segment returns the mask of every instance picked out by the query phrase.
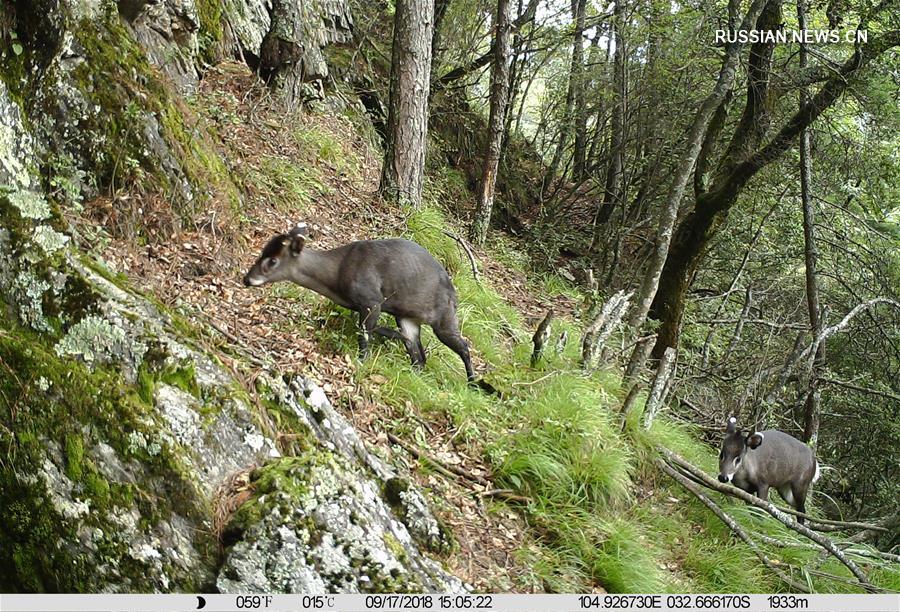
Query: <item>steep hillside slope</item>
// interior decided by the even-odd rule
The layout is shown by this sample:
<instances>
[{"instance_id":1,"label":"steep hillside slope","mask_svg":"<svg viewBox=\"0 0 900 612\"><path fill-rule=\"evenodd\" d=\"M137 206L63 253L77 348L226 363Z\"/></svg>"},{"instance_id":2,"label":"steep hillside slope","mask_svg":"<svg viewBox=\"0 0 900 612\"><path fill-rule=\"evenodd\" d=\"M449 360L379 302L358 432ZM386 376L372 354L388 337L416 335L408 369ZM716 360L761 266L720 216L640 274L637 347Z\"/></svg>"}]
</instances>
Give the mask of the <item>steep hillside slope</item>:
<instances>
[{"instance_id":1,"label":"steep hillside slope","mask_svg":"<svg viewBox=\"0 0 900 612\"><path fill-rule=\"evenodd\" d=\"M0 7L4 41L0 78L0 486L0 588L11 590L453 591L465 589L529 591L768 591L786 588L695 499L668 485L655 467L656 447L664 443L712 472L715 452L695 440L689 427L661 417L648 432L642 425L642 399L623 415L619 362L627 347L617 334L607 343L606 366L585 373L580 367L579 319L586 296L554 273L532 270L529 246L497 235L470 260L458 238L473 202L462 174L438 161L427 180L427 207L413 212L386 205L376 192L380 153L378 139L361 103L339 83L325 93L321 44L349 40L350 14L344 2L314 1L293 30L273 22L262 0L145 2L45 1ZM503 393L491 396L466 385L459 360L428 332L423 339L430 356L424 371L412 370L400 346L382 341L366 362L357 361L353 316L293 284L247 290L239 280L268 238L302 219L313 225L316 249L367 237L405 236L425 246L449 269L460 298L460 320L479 374ZM795 544L788 531L742 506L725 504L744 525L773 539L764 551L790 569L814 560L818 552ZM542 362L530 365L531 333L551 305L557 314L550 348ZM808 580L816 590L848 590L846 570L829 559ZM867 568L879 584L897 586L898 573L873 560ZM283 50L272 39L297 43Z\"/></svg>"}]
</instances>

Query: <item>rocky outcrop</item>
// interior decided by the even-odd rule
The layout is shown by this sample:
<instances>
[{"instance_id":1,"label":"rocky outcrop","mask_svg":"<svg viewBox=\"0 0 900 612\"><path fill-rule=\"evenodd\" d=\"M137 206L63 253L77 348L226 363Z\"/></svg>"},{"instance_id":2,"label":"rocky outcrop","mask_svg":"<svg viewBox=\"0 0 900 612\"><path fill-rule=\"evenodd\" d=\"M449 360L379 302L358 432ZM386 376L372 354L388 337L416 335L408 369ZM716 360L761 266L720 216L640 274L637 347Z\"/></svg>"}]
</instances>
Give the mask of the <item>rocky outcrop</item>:
<instances>
[{"instance_id":1,"label":"rocky outcrop","mask_svg":"<svg viewBox=\"0 0 900 612\"><path fill-rule=\"evenodd\" d=\"M202 63L226 57L242 58L261 73L290 106L322 95L322 81L329 73L322 51L327 45L345 43L352 39L352 17L347 0L229 0L222 2L211 0L118 0L117 9L150 60L183 91L190 92L196 87Z\"/></svg>"},{"instance_id":2,"label":"rocky outcrop","mask_svg":"<svg viewBox=\"0 0 900 612\"><path fill-rule=\"evenodd\" d=\"M459 591L465 587L431 557L449 548L447 536L418 491L369 451L319 388L308 380L261 371L256 389L247 389L198 340L200 329L132 288L126 279L83 250L90 242L65 220L94 194L113 194L113 207L122 189L156 189L170 195L174 206L202 202L212 180L228 180L220 159L201 133L185 136L188 121L174 92L194 88L204 54L233 35L243 45L266 36L259 4L230 0L219 16L224 31L210 34L211 3L188 0L110 2L103 0L44 1L0 6L3 43L0 71L0 443L5 453L0 466L0 589L7 591L332 591Z\"/></svg>"},{"instance_id":3,"label":"rocky outcrop","mask_svg":"<svg viewBox=\"0 0 900 612\"><path fill-rule=\"evenodd\" d=\"M344 2L333 0L272 0L271 23L259 49L260 67L274 91L280 95L288 107L293 107L304 100L321 96L322 80L328 76L328 68L322 50L327 44L348 42L351 38L352 20Z\"/></svg>"}]
</instances>

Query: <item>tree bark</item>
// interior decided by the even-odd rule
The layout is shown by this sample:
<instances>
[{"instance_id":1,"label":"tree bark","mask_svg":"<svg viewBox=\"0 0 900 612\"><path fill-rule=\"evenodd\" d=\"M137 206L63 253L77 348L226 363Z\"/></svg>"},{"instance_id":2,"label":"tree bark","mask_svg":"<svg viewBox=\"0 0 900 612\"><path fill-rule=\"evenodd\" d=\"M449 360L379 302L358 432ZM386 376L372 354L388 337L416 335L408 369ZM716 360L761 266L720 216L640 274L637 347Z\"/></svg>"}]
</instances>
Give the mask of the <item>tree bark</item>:
<instances>
[{"instance_id":1,"label":"tree bark","mask_svg":"<svg viewBox=\"0 0 900 612\"><path fill-rule=\"evenodd\" d=\"M725 219L729 210L748 181L767 165L779 158L789 149L802 130L812 124L822 113L833 105L849 86L852 78L865 65L874 58L900 43L900 31L892 31L877 37L871 37L869 42L860 46L855 52L822 87L816 95L796 113L767 144L738 164L726 175L720 175L711 189L695 201L694 209L682 221L674 233L663 268L656 283L658 291L652 292L650 315L661 322L653 355L658 358L667 347L677 346L685 299L690 282L712 238Z\"/></svg>"},{"instance_id":2,"label":"tree bark","mask_svg":"<svg viewBox=\"0 0 900 612\"><path fill-rule=\"evenodd\" d=\"M389 106L384 161L381 177L380 190L385 197L413 207L419 207L421 203L424 174L425 148L427 131L434 5L433 0L397 0L395 12Z\"/></svg>"},{"instance_id":3,"label":"tree bark","mask_svg":"<svg viewBox=\"0 0 900 612\"><path fill-rule=\"evenodd\" d=\"M504 130L505 118L509 97L510 19L510 0L498 0L495 22L494 58L491 76L491 90L489 130L477 203L470 231L472 242L478 245L484 245L492 211L496 181Z\"/></svg>"},{"instance_id":4,"label":"tree bark","mask_svg":"<svg viewBox=\"0 0 900 612\"><path fill-rule=\"evenodd\" d=\"M811 136L809 127L803 129L800 135L800 177L803 220L806 292L807 305L811 331L814 338L820 337L821 327L817 274L817 248L815 238L815 225L814 206L811 196ZM817 439L819 420L819 373L824 360L824 344L820 344L817 349L814 362L809 375L808 389L804 410L804 440L815 447ZM797 0L798 27L801 31L806 29L806 0ZM799 64L802 71L808 65L808 52L806 43L800 43ZM809 103L809 96L806 86L800 89L800 108Z\"/></svg>"},{"instance_id":5,"label":"tree bark","mask_svg":"<svg viewBox=\"0 0 900 612\"><path fill-rule=\"evenodd\" d=\"M573 159L573 180L578 181L584 177L586 165L587 131L587 112L585 100L585 78L583 36L585 26L586 0L573 0L576 26L576 35L573 47L572 69L575 71L572 75L573 90L574 132Z\"/></svg>"},{"instance_id":6,"label":"tree bark","mask_svg":"<svg viewBox=\"0 0 900 612\"><path fill-rule=\"evenodd\" d=\"M595 227L607 223L617 205L621 204L623 197L622 175L624 171L625 121L626 95L627 90L625 68L626 43L624 35L624 0L616 0L614 11L614 38L615 42L613 83L614 83L615 100L612 112L611 123L612 130L609 163L607 170L603 203L598 211Z\"/></svg>"},{"instance_id":7,"label":"tree bark","mask_svg":"<svg viewBox=\"0 0 900 612\"><path fill-rule=\"evenodd\" d=\"M572 0L572 14L575 25L572 42L572 56L564 111L561 121L557 145L552 160L544 179L544 196L548 193L550 186L553 184L572 131L577 83L581 78L583 70L583 35L586 0Z\"/></svg>"},{"instance_id":8,"label":"tree bark","mask_svg":"<svg viewBox=\"0 0 900 612\"><path fill-rule=\"evenodd\" d=\"M669 254L669 248L680 203L700 151L709 122L732 86L743 45L739 39L727 45L721 69L713 90L702 103L696 114L690 129L658 221L656 242L649 267L644 277L634 311L629 322L631 326L637 328L642 326L654 301ZM740 26L741 31L754 29L758 17L768 0L754 0ZM729 0L730 10L735 12L740 4L738 0ZM663 347L658 356L665 351Z\"/></svg>"}]
</instances>

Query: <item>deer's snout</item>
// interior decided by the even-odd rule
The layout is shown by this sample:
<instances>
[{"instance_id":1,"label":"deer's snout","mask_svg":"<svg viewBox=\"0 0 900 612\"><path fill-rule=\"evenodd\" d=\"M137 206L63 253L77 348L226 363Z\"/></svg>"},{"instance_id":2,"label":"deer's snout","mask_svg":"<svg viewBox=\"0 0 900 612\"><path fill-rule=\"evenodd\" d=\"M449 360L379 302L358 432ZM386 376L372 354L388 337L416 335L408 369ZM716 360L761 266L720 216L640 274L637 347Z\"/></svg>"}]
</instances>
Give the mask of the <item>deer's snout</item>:
<instances>
[{"instance_id":1,"label":"deer's snout","mask_svg":"<svg viewBox=\"0 0 900 612\"><path fill-rule=\"evenodd\" d=\"M729 481L728 477L723 474L719 474L718 477L718 481L722 483L726 483Z\"/></svg>"}]
</instances>

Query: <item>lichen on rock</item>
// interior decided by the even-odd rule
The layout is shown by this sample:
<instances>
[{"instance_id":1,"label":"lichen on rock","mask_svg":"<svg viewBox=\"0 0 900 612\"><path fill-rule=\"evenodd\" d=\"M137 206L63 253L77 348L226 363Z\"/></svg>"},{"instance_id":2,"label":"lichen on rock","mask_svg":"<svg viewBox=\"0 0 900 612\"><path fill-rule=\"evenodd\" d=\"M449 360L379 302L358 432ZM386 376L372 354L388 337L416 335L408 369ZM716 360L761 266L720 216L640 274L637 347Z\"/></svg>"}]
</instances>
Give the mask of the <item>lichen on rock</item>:
<instances>
[{"instance_id":1,"label":"lichen on rock","mask_svg":"<svg viewBox=\"0 0 900 612\"><path fill-rule=\"evenodd\" d=\"M95 315L88 315L76 323L56 345L55 350L59 356L78 356L90 365L96 364L127 363L130 369L138 367L146 350L146 346L141 342L129 337L121 327L113 324L105 318Z\"/></svg>"},{"instance_id":2,"label":"lichen on rock","mask_svg":"<svg viewBox=\"0 0 900 612\"><path fill-rule=\"evenodd\" d=\"M195 205L213 175L229 180L226 167L177 99L178 91L189 90L201 63L199 38L216 23L221 30L204 34L222 42L233 33L257 52L269 27L268 0L174 0L160 3L102 0L38 0L18 5L17 27L28 44L20 59L0 63L0 229L0 402L12 398L15 406L0 429L0 444L14 451L0 465L0 590L86 592L202 590L339 591L464 590L464 585L424 554L417 525L430 525L426 499L410 488L407 506L421 510L421 520L384 502L384 483L395 475L391 467L372 455L318 385L300 377L259 376L265 383L256 399L214 353L202 348L190 324L135 290L82 248L85 237L66 225L79 203L100 194L119 195L121 189L154 189L178 203ZM255 469L254 494L238 511L229 528L228 552L222 569L214 535L216 492L233 475ZM343 0L328 3L310 2L310 51L349 34L349 8ZM279 413L277 432L267 411ZM291 433L287 444L277 435Z\"/></svg>"},{"instance_id":3,"label":"lichen on rock","mask_svg":"<svg viewBox=\"0 0 900 612\"><path fill-rule=\"evenodd\" d=\"M8 200L11 205L17 209L21 217L25 219L38 220L44 220L50 217L51 211L50 207L45 198L40 194L27 190L16 190L8 194Z\"/></svg>"},{"instance_id":4,"label":"lichen on rock","mask_svg":"<svg viewBox=\"0 0 900 612\"><path fill-rule=\"evenodd\" d=\"M357 473L344 458L327 452L319 452L302 457L289 457L271 463L253 473L254 496L241 507L225 531L225 541L230 544L217 580L217 587L223 591L305 592L316 593L339 592L464 592L464 585L417 549L404 525L395 519L370 481Z\"/></svg>"}]
</instances>

